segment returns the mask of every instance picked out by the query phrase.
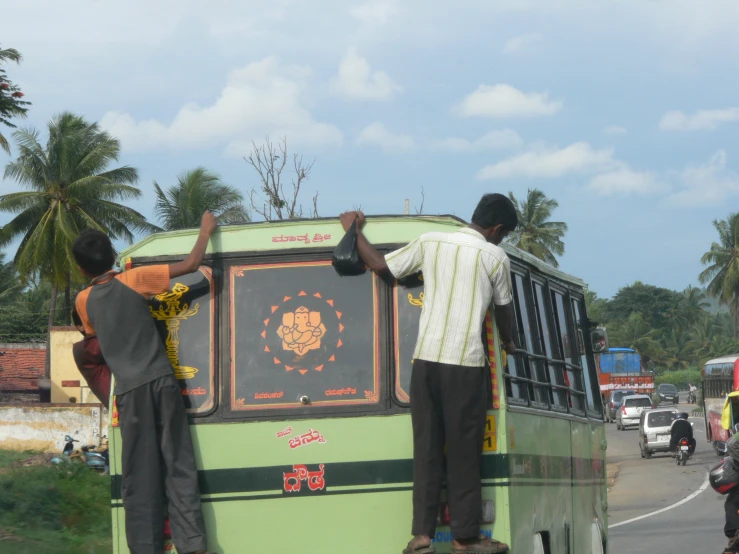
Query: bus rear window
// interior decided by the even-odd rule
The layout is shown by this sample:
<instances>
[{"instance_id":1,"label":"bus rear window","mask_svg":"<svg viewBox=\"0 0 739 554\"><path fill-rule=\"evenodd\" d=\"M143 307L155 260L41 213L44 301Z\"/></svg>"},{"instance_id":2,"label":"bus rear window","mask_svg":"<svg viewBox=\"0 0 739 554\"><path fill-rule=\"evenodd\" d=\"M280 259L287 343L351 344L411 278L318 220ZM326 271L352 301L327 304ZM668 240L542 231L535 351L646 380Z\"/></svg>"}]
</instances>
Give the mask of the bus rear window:
<instances>
[{"instance_id":1,"label":"bus rear window","mask_svg":"<svg viewBox=\"0 0 739 554\"><path fill-rule=\"evenodd\" d=\"M397 399L406 403L410 401L410 383L415 346L417 339L421 311L424 297L423 277L421 273L400 280L394 290L395 310L395 360L396 364L395 387Z\"/></svg>"},{"instance_id":2,"label":"bus rear window","mask_svg":"<svg viewBox=\"0 0 739 554\"><path fill-rule=\"evenodd\" d=\"M235 411L371 404L379 403L380 384L378 350L379 346L378 307L375 279L371 273L353 277L339 277L329 261L262 265L237 265L230 268L231 290L231 409Z\"/></svg>"},{"instance_id":3,"label":"bus rear window","mask_svg":"<svg viewBox=\"0 0 739 554\"><path fill-rule=\"evenodd\" d=\"M213 408L215 400L214 359L214 322L215 318L214 285L211 269L207 267L201 267L197 272L170 280L171 291L153 298L150 302L150 310L167 349L167 353L181 388L187 411L192 414L208 412Z\"/></svg>"}]
</instances>

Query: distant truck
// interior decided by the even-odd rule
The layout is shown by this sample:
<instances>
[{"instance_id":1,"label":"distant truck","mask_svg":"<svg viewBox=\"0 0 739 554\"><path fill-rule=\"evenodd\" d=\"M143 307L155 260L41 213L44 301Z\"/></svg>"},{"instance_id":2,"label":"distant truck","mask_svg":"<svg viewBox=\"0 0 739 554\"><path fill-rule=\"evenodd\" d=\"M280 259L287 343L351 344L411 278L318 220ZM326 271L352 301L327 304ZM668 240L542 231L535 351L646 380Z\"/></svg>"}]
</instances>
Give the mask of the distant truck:
<instances>
[{"instance_id":1,"label":"distant truck","mask_svg":"<svg viewBox=\"0 0 739 554\"><path fill-rule=\"evenodd\" d=\"M651 395L654 391L654 373L645 370L640 354L629 348L609 348L597 354L597 364L599 376L600 387L604 407L613 391L626 389L633 390L639 394Z\"/></svg>"}]
</instances>

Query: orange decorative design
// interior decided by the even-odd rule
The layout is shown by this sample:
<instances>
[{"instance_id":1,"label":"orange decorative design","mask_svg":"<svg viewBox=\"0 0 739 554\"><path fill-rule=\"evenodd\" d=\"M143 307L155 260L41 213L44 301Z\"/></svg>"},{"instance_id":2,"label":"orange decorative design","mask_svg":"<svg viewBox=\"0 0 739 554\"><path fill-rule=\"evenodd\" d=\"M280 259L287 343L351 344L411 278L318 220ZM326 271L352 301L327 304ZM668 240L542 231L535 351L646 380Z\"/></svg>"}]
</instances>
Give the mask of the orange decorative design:
<instances>
[{"instance_id":1,"label":"orange decorative design","mask_svg":"<svg viewBox=\"0 0 739 554\"><path fill-rule=\"evenodd\" d=\"M341 319L342 315L343 315L342 312L336 311L337 318L340 319Z\"/></svg>"},{"instance_id":2,"label":"orange decorative design","mask_svg":"<svg viewBox=\"0 0 739 554\"><path fill-rule=\"evenodd\" d=\"M271 350L270 350L268 345L265 345L265 350L263 351L267 352L271 352Z\"/></svg>"},{"instance_id":3,"label":"orange decorative design","mask_svg":"<svg viewBox=\"0 0 739 554\"><path fill-rule=\"evenodd\" d=\"M309 371L306 369L300 369L299 372L300 374L304 375Z\"/></svg>"},{"instance_id":4,"label":"orange decorative design","mask_svg":"<svg viewBox=\"0 0 739 554\"><path fill-rule=\"evenodd\" d=\"M235 400L235 404L240 406L244 406L245 404L245 399L243 398L239 398Z\"/></svg>"},{"instance_id":5,"label":"orange decorative design","mask_svg":"<svg viewBox=\"0 0 739 554\"><path fill-rule=\"evenodd\" d=\"M290 366L287 366L286 364L285 368L287 372L288 370L288 372L294 370L294 367Z\"/></svg>"},{"instance_id":6,"label":"orange decorative design","mask_svg":"<svg viewBox=\"0 0 739 554\"><path fill-rule=\"evenodd\" d=\"M343 344L342 340L340 338L337 343L337 348L340 348Z\"/></svg>"},{"instance_id":7,"label":"orange decorative design","mask_svg":"<svg viewBox=\"0 0 739 554\"><path fill-rule=\"evenodd\" d=\"M263 332L262 330L261 336L262 338L266 338L266 330L264 330Z\"/></svg>"},{"instance_id":8,"label":"orange decorative design","mask_svg":"<svg viewBox=\"0 0 739 554\"><path fill-rule=\"evenodd\" d=\"M322 371L324 367L323 363L322 365L320 365L314 368L315 370L320 372L321 371Z\"/></svg>"},{"instance_id":9,"label":"orange decorative design","mask_svg":"<svg viewBox=\"0 0 739 554\"><path fill-rule=\"evenodd\" d=\"M332 355L329 359L328 361L333 362L335 362L335 355Z\"/></svg>"},{"instance_id":10,"label":"orange decorative design","mask_svg":"<svg viewBox=\"0 0 739 554\"><path fill-rule=\"evenodd\" d=\"M343 324L339 324L339 332L343 332L344 328Z\"/></svg>"},{"instance_id":11,"label":"orange decorative design","mask_svg":"<svg viewBox=\"0 0 739 554\"><path fill-rule=\"evenodd\" d=\"M304 291L300 291L298 295L299 296L307 296L307 293Z\"/></svg>"},{"instance_id":12,"label":"orange decorative design","mask_svg":"<svg viewBox=\"0 0 739 554\"><path fill-rule=\"evenodd\" d=\"M271 308L271 312L273 313L279 309L279 306L272 306Z\"/></svg>"},{"instance_id":13,"label":"orange decorative design","mask_svg":"<svg viewBox=\"0 0 739 554\"><path fill-rule=\"evenodd\" d=\"M305 355L308 351L320 349L321 345L321 340L327 331L321 320L321 314L317 311L309 311L307 307L301 306L293 312L283 313L282 326L276 331L282 340L283 350L291 351L301 356Z\"/></svg>"},{"instance_id":14,"label":"orange decorative design","mask_svg":"<svg viewBox=\"0 0 739 554\"><path fill-rule=\"evenodd\" d=\"M371 402L377 402L378 400L378 394L375 392L369 390L365 390L364 393L366 399Z\"/></svg>"},{"instance_id":15,"label":"orange decorative design","mask_svg":"<svg viewBox=\"0 0 739 554\"><path fill-rule=\"evenodd\" d=\"M327 300L326 302L332 307L334 307L334 301L332 300Z\"/></svg>"},{"instance_id":16,"label":"orange decorative design","mask_svg":"<svg viewBox=\"0 0 739 554\"><path fill-rule=\"evenodd\" d=\"M493 329L492 316L491 312L489 309L486 314L485 322L486 326L486 333L488 350L488 354L491 376L493 399L493 409L500 409L500 403L495 353L495 349Z\"/></svg>"},{"instance_id":17,"label":"orange decorative design","mask_svg":"<svg viewBox=\"0 0 739 554\"><path fill-rule=\"evenodd\" d=\"M290 296L285 296L283 300L283 302L286 302L292 299L291 298Z\"/></svg>"},{"instance_id":18,"label":"orange decorative design","mask_svg":"<svg viewBox=\"0 0 739 554\"><path fill-rule=\"evenodd\" d=\"M313 296L317 298L322 298L322 295L319 293L315 293Z\"/></svg>"},{"instance_id":19,"label":"orange decorative design","mask_svg":"<svg viewBox=\"0 0 739 554\"><path fill-rule=\"evenodd\" d=\"M281 362L278 358L275 357L273 358L274 364L278 365L276 364L281 364Z\"/></svg>"},{"instance_id":20,"label":"orange decorative design","mask_svg":"<svg viewBox=\"0 0 739 554\"><path fill-rule=\"evenodd\" d=\"M268 326L270 321L270 318L266 318L268 319L265 319L263 323L264 323L265 326Z\"/></svg>"}]
</instances>

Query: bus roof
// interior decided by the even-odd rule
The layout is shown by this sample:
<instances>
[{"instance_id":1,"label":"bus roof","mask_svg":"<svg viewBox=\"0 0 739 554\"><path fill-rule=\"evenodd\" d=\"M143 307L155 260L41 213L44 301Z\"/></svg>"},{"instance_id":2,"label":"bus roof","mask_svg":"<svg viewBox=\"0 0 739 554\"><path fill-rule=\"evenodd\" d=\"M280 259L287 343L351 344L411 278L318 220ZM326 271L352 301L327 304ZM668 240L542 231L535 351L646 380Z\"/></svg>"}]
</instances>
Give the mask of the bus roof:
<instances>
[{"instance_id":1,"label":"bus roof","mask_svg":"<svg viewBox=\"0 0 739 554\"><path fill-rule=\"evenodd\" d=\"M335 247L344 234L338 218L299 219L221 226L212 238L207 253L238 253ZM368 240L377 245L406 244L426 232L452 232L467 225L465 221L453 215L385 215L367 217L368 222L365 231ZM122 252L120 256L123 267L127 258L147 258L163 256L183 256L188 254L198 234L199 229L185 229L152 234ZM584 281L559 270L531 255L508 244L502 244L510 258L533 266L542 273L584 288Z\"/></svg>"},{"instance_id":2,"label":"bus roof","mask_svg":"<svg viewBox=\"0 0 739 554\"><path fill-rule=\"evenodd\" d=\"M714 359L707 361L704 365L718 364L727 363L733 363L739 358L739 354L728 355L723 357Z\"/></svg>"}]
</instances>

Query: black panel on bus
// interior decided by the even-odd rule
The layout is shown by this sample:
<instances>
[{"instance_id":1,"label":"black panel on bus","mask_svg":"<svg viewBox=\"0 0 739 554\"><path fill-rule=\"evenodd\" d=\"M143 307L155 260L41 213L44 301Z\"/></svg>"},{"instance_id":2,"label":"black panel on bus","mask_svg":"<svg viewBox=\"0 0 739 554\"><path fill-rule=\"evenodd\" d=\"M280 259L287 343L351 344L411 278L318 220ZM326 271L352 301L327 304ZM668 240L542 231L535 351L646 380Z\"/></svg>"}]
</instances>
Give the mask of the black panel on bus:
<instances>
[{"instance_id":1,"label":"black panel on bus","mask_svg":"<svg viewBox=\"0 0 739 554\"><path fill-rule=\"evenodd\" d=\"M374 404L379 402L379 362L378 305L374 278L371 273L353 277L340 277L327 261L279 264L231 266L230 270L231 286L231 409L235 411L295 408L299 407Z\"/></svg>"}]
</instances>

